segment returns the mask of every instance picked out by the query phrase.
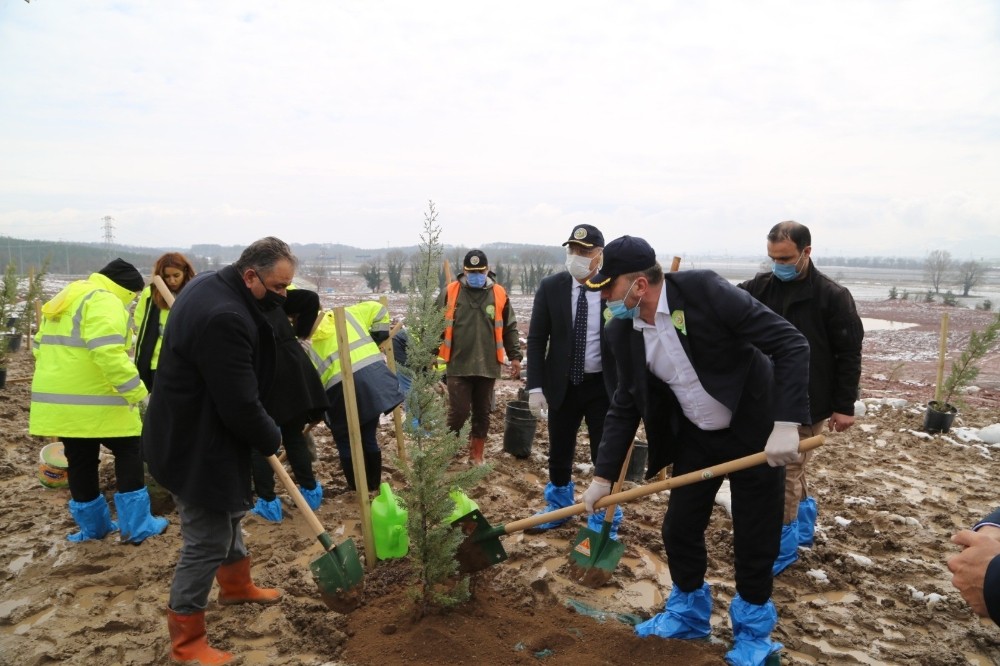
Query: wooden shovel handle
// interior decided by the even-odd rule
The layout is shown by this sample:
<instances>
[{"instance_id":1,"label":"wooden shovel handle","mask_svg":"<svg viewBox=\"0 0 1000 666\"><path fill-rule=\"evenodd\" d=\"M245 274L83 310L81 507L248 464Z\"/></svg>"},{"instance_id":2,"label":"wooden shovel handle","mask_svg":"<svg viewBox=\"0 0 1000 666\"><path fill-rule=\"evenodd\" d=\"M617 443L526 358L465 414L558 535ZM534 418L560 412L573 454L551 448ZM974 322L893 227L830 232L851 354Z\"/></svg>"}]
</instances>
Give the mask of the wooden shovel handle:
<instances>
[{"instance_id":1,"label":"wooden shovel handle","mask_svg":"<svg viewBox=\"0 0 1000 666\"><path fill-rule=\"evenodd\" d=\"M303 514L315 536L319 537L324 534L326 531L285 469L276 456L272 454L267 459L272 468L285 487L288 492L292 497L296 505Z\"/></svg>"},{"instance_id":2,"label":"wooden shovel handle","mask_svg":"<svg viewBox=\"0 0 1000 666\"><path fill-rule=\"evenodd\" d=\"M175 298L163 280L159 275L152 275L151 282L160 293L167 305L168 309L172 308Z\"/></svg>"},{"instance_id":3,"label":"wooden shovel handle","mask_svg":"<svg viewBox=\"0 0 1000 666\"><path fill-rule=\"evenodd\" d=\"M766 463L766 454L762 452L746 456L724 463L660 481L647 484L622 492L605 496L594 504L595 510L617 504L627 502L665 490L691 484ZM586 508L583 503L536 515L506 524L503 533L508 534L530 528L543 523L567 518L584 513ZM804 453L822 445L826 439L823 435L817 435L800 441L799 452Z\"/></svg>"},{"instance_id":4,"label":"wooden shovel handle","mask_svg":"<svg viewBox=\"0 0 1000 666\"><path fill-rule=\"evenodd\" d=\"M612 489L612 494L616 494L620 492L626 476L635 445L634 439L628 450L618 478ZM613 523L614 515L618 504L612 504L605 510L604 522Z\"/></svg>"}]
</instances>

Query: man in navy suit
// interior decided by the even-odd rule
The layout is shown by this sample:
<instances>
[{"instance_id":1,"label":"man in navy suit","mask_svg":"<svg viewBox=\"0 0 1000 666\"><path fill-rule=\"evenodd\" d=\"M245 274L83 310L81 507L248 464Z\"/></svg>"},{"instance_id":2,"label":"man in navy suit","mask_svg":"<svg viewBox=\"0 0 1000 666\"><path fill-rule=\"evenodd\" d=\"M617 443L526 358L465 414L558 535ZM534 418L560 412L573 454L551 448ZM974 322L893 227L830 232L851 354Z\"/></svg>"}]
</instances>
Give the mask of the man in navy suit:
<instances>
[{"instance_id":1,"label":"man in navy suit","mask_svg":"<svg viewBox=\"0 0 1000 666\"><path fill-rule=\"evenodd\" d=\"M537 418L547 412L549 440L549 480L543 493L547 503L544 513L575 504L572 468L578 432L582 421L586 420L590 443L591 461L595 463L609 401L602 365L602 354L605 302L597 292L587 288L584 282L596 272L605 243L601 231L590 225L582 224L575 227L566 243L566 270L544 278L535 295L527 340L527 385L531 411ZM547 522L531 531L544 531L565 523L569 518ZM621 512L618 508L616 518L620 522Z\"/></svg>"},{"instance_id":2,"label":"man in navy suit","mask_svg":"<svg viewBox=\"0 0 1000 666\"><path fill-rule=\"evenodd\" d=\"M671 462L676 476L764 450L769 463L728 475L732 491L734 560L737 593L729 607L735 645L726 657L729 664L759 666L783 646L769 638L778 618L772 600L772 566L778 553L782 521L784 465L802 460L798 450L798 426L809 419L808 384L809 345L805 337L781 317L712 271L696 270L664 274L647 241L625 235L606 245L602 267L587 285L600 289L613 319L606 328L607 343L615 361L618 382L606 419L593 482L583 496L589 509L610 490L641 418L644 422L650 451L647 479ZM636 627L637 635L692 639L710 634L711 593L705 581L707 554L704 535L722 477L672 489L662 531L673 586L663 612Z\"/></svg>"}]
</instances>

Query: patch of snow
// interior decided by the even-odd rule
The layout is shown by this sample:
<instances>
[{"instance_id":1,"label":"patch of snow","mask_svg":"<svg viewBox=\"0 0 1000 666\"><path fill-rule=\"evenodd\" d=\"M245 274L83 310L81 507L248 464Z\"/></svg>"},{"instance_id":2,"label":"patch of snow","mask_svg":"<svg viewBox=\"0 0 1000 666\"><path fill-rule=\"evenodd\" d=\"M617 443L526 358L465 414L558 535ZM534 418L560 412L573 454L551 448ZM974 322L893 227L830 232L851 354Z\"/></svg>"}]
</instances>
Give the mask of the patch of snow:
<instances>
[{"instance_id":1,"label":"patch of snow","mask_svg":"<svg viewBox=\"0 0 1000 666\"><path fill-rule=\"evenodd\" d=\"M854 409L854 415L856 418L866 416L867 408L864 402L860 400L855 402Z\"/></svg>"},{"instance_id":2,"label":"patch of snow","mask_svg":"<svg viewBox=\"0 0 1000 666\"><path fill-rule=\"evenodd\" d=\"M983 441L992 444L1000 444L1000 423L996 424L992 424L980 429L977 436Z\"/></svg>"},{"instance_id":3,"label":"patch of snow","mask_svg":"<svg viewBox=\"0 0 1000 666\"><path fill-rule=\"evenodd\" d=\"M878 429L878 424L873 424L863 423L858 426L863 432L868 433L872 432Z\"/></svg>"},{"instance_id":4,"label":"patch of snow","mask_svg":"<svg viewBox=\"0 0 1000 666\"><path fill-rule=\"evenodd\" d=\"M876 500L872 497L861 497L845 496L844 501L844 505L860 505L873 506L876 504Z\"/></svg>"},{"instance_id":5,"label":"patch of snow","mask_svg":"<svg viewBox=\"0 0 1000 666\"><path fill-rule=\"evenodd\" d=\"M879 448L885 447L887 445L887 441L884 439L879 438L875 440L876 447Z\"/></svg>"},{"instance_id":6,"label":"patch of snow","mask_svg":"<svg viewBox=\"0 0 1000 666\"><path fill-rule=\"evenodd\" d=\"M847 552L849 553L845 554L855 560L855 562L862 566L866 567L870 567L874 564L873 560L865 556L859 554Z\"/></svg>"},{"instance_id":7,"label":"patch of snow","mask_svg":"<svg viewBox=\"0 0 1000 666\"><path fill-rule=\"evenodd\" d=\"M844 527L849 526L852 522L851 520L844 518L840 516L834 516L834 520L839 526Z\"/></svg>"},{"instance_id":8,"label":"patch of snow","mask_svg":"<svg viewBox=\"0 0 1000 666\"><path fill-rule=\"evenodd\" d=\"M962 426L949 429L951 433L960 439L965 442L976 441L983 441L979 436L979 429Z\"/></svg>"},{"instance_id":9,"label":"patch of snow","mask_svg":"<svg viewBox=\"0 0 1000 666\"><path fill-rule=\"evenodd\" d=\"M933 439L933 436L926 432L913 430L903 430L908 432L918 438L928 440Z\"/></svg>"},{"instance_id":10,"label":"patch of snow","mask_svg":"<svg viewBox=\"0 0 1000 666\"><path fill-rule=\"evenodd\" d=\"M827 574L823 571L819 569L810 569L805 573L809 576L822 583L830 583Z\"/></svg>"},{"instance_id":11,"label":"patch of snow","mask_svg":"<svg viewBox=\"0 0 1000 666\"><path fill-rule=\"evenodd\" d=\"M576 463L573 468L583 476L588 476L592 473L594 469L594 465L591 463Z\"/></svg>"}]
</instances>

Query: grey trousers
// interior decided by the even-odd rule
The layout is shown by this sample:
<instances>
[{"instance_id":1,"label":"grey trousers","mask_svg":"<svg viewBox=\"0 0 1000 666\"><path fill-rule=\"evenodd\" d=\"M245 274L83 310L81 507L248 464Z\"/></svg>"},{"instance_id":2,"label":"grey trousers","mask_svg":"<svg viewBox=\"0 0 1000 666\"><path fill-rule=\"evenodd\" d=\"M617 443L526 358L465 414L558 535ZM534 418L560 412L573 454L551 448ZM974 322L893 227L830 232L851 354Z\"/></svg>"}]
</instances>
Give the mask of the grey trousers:
<instances>
[{"instance_id":1,"label":"grey trousers","mask_svg":"<svg viewBox=\"0 0 1000 666\"><path fill-rule=\"evenodd\" d=\"M171 586L169 604L170 609L179 614L189 614L202 611L206 608L213 580L220 565L233 563L247 557L248 553L243 543L241 521L246 512L217 511L195 506L186 505L174 494L176 506L179 515L183 543Z\"/></svg>"}]
</instances>

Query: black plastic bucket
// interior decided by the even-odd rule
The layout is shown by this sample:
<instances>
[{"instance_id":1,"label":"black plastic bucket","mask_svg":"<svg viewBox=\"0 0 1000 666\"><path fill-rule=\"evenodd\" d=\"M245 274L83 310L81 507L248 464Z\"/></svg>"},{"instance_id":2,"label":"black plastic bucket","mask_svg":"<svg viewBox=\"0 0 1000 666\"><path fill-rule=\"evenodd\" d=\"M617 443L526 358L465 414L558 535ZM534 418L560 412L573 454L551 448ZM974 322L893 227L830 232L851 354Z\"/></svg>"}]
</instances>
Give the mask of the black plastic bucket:
<instances>
[{"instance_id":1,"label":"black plastic bucket","mask_svg":"<svg viewBox=\"0 0 1000 666\"><path fill-rule=\"evenodd\" d=\"M518 458L526 458L530 456L532 444L537 427L537 420L531 413L526 401L513 401L507 404L505 419L505 426L503 444L504 451Z\"/></svg>"},{"instance_id":2,"label":"black plastic bucket","mask_svg":"<svg viewBox=\"0 0 1000 666\"><path fill-rule=\"evenodd\" d=\"M641 440L635 440L631 457L626 475L626 480L637 483L641 483L644 479L646 470L648 455L648 447L647 443Z\"/></svg>"},{"instance_id":3,"label":"black plastic bucket","mask_svg":"<svg viewBox=\"0 0 1000 666\"><path fill-rule=\"evenodd\" d=\"M957 412L957 408L949 404L943 405L946 411L941 411L942 405L932 400L927 406L924 417L924 431L930 433L945 433L949 432Z\"/></svg>"},{"instance_id":4,"label":"black plastic bucket","mask_svg":"<svg viewBox=\"0 0 1000 666\"><path fill-rule=\"evenodd\" d=\"M9 333L5 334L6 340L5 340L7 347L8 351L14 352L20 349L22 336L18 333Z\"/></svg>"}]
</instances>

